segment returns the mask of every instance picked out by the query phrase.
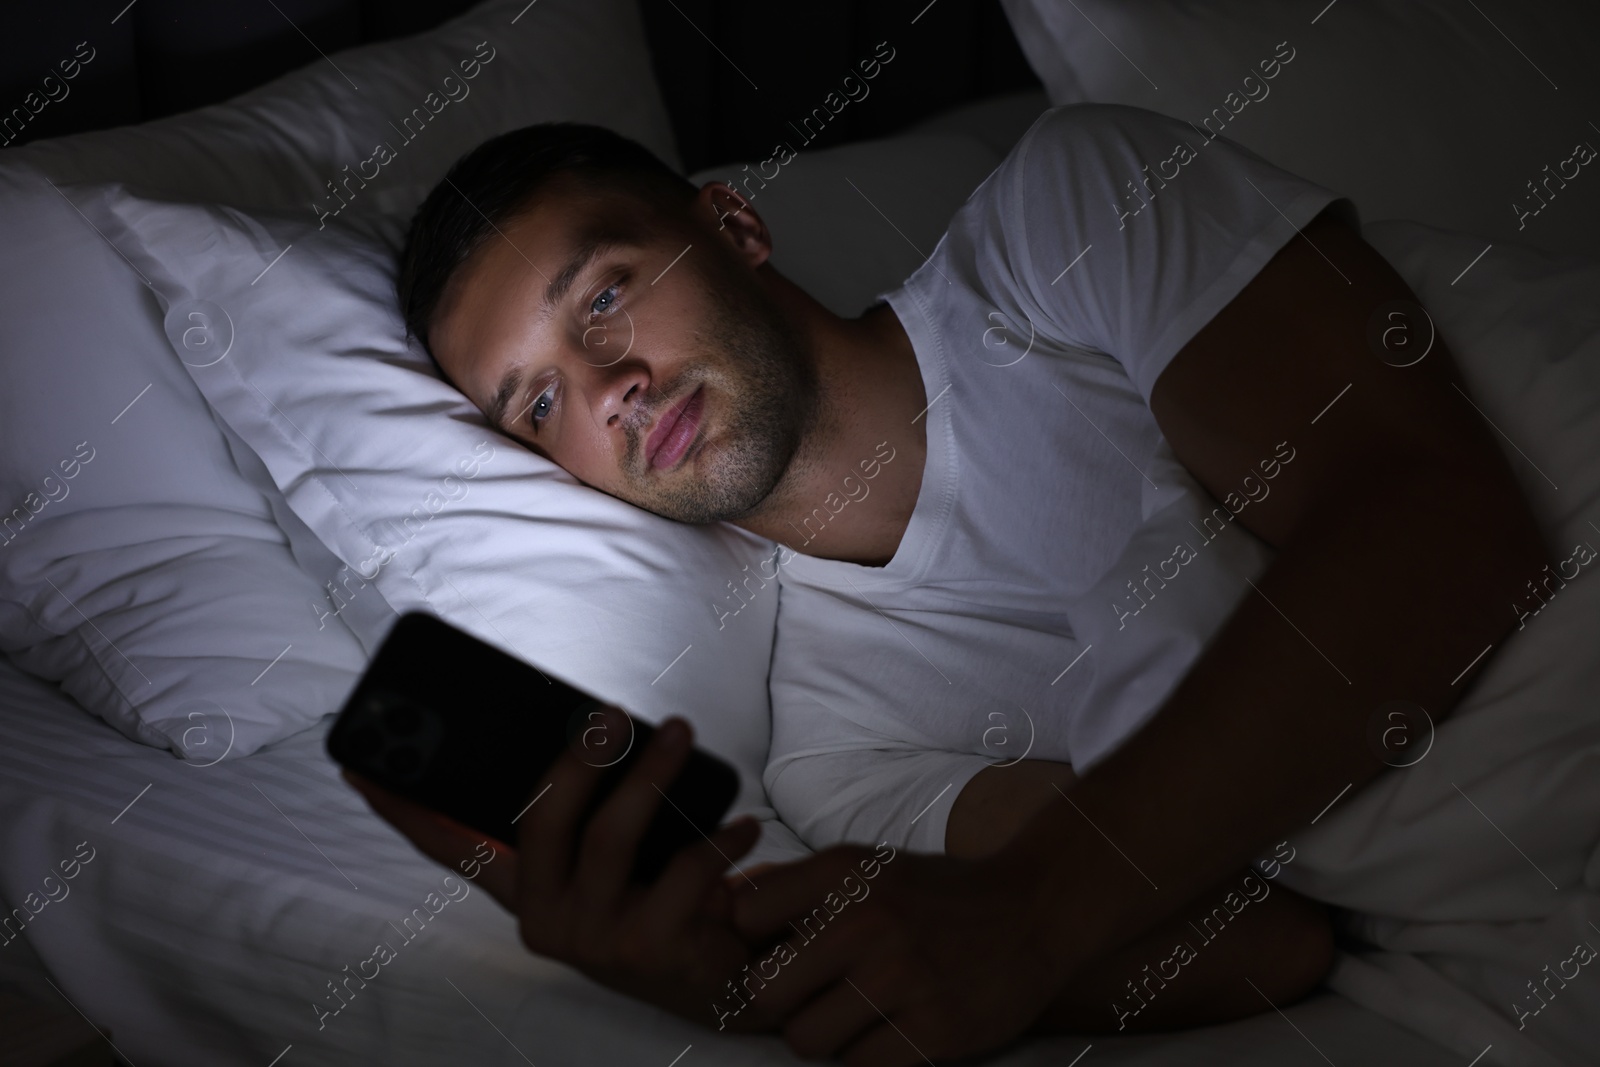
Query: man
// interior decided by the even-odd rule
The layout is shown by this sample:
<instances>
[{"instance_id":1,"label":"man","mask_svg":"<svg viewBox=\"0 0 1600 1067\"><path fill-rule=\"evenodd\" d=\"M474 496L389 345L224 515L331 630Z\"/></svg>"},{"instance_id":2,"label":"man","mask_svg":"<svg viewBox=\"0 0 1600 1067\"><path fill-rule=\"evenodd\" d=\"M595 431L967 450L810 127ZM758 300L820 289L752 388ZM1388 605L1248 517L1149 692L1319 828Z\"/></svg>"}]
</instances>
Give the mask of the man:
<instances>
[{"instance_id":1,"label":"man","mask_svg":"<svg viewBox=\"0 0 1600 1067\"><path fill-rule=\"evenodd\" d=\"M550 792L524 819L518 863L484 868L531 948L690 1018L748 1032L779 1028L795 1050L865 1066L987 1052L1030 1030L1159 1030L1265 1011L1314 989L1332 960L1328 915L1284 889L1237 907L1243 867L1383 765L1366 739L1373 711L1398 699L1444 714L1465 688L1463 670L1510 627L1503 605L1544 562L1535 523L1493 439L1451 386L1456 372L1443 344L1405 368L1368 344L1371 323L1414 295L1358 233L1350 204L1224 140L1138 109L1091 104L1047 112L968 202L927 264L857 320L835 317L771 267L772 237L747 197L719 182L695 189L638 147L591 127L533 127L492 140L460 161L415 217L399 280L405 318L446 374L502 430L598 489L686 523L730 522L789 546L779 647L856 649L862 686L880 686L869 723L822 715L835 695L821 691L815 722L775 726L774 749L796 766L766 777L779 809L812 841L868 839L929 799L894 787L950 782L936 812L901 839L932 847L886 858L856 845L835 846L797 863L723 877L756 834L740 820L690 850L648 891L624 883L632 852L683 754L688 731L668 730L579 837L578 820L596 774L570 756L549 773ZM996 685L1041 671L1038 758L978 768L968 752L918 752L906 738L939 738L964 691L887 643L967 649L944 666ZM442 862L471 854L468 832L365 786L373 805ZM873 887L812 941L791 936L793 924L870 863ZM1213 946L1188 918L1226 900L1235 918ZM808 764L794 753L851 728L854 751ZM777 945L781 966L752 986L747 967ZM807 672L824 690L839 664L815 661ZM847 475L872 487L834 507ZM961 770L929 772L917 761L961 758Z\"/></svg>"}]
</instances>

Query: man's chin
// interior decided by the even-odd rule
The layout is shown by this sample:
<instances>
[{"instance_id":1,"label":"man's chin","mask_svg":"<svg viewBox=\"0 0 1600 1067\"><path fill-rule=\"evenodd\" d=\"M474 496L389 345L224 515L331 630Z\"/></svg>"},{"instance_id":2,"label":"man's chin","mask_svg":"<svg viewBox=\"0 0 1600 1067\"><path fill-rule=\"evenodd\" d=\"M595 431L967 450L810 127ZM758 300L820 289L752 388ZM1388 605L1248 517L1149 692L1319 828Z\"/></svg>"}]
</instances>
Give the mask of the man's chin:
<instances>
[{"instance_id":1,"label":"man's chin","mask_svg":"<svg viewBox=\"0 0 1600 1067\"><path fill-rule=\"evenodd\" d=\"M737 522L755 513L766 499L767 491L748 487L736 490L724 484L717 484L714 476L705 477L712 472L702 472L696 464L685 462L672 472L674 485L660 488L675 488L679 491L653 494L651 502L638 504L654 513L679 522L702 525L724 522Z\"/></svg>"}]
</instances>

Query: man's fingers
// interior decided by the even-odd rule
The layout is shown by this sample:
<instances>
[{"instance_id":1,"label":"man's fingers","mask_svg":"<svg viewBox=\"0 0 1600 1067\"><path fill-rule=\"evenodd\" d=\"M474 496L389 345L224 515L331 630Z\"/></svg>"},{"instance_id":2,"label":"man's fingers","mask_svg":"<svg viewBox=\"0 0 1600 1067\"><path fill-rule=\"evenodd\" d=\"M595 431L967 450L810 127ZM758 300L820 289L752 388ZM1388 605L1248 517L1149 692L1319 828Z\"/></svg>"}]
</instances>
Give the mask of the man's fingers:
<instances>
[{"instance_id":1,"label":"man's fingers","mask_svg":"<svg viewBox=\"0 0 1600 1067\"><path fill-rule=\"evenodd\" d=\"M838 1056L847 1067L915 1067L927 1061L921 1049L912 1043L912 1034L922 1034L922 1029L913 1021L907 1021L902 1013L901 1019L892 1024L881 1020L854 1039Z\"/></svg>"},{"instance_id":2,"label":"man's fingers","mask_svg":"<svg viewBox=\"0 0 1600 1067\"><path fill-rule=\"evenodd\" d=\"M879 1023L899 1006L882 996L870 997L859 983L841 980L831 985L788 1017L783 1026L783 1036L792 1048L803 1057L837 1056L841 1050Z\"/></svg>"},{"instance_id":3,"label":"man's fingers","mask_svg":"<svg viewBox=\"0 0 1600 1067\"><path fill-rule=\"evenodd\" d=\"M572 889L600 908L610 908L624 893L640 844L657 812L665 804L664 793L685 766L692 746L692 731L686 721L674 718L660 725L620 783L595 812L584 831L583 840L572 880ZM674 810L669 817L681 817Z\"/></svg>"},{"instance_id":4,"label":"man's fingers","mask_svg":"<svg viewBox=\"0 0 1600 1067\"><path fill-rule=\"evenodd\" d=\"M818 903L813 911L799 915L784 925L785 934L778 943L788 945L790 952L783 952L775 947L766 954L770 956L774 952L787 959L776 984L777 991L784 1003L783 1016L787 1018L795 1007L807 1002L818 992L839 983L863 955L865 942L871 937L871 930L859 921L858 915L846 911L836 916L825 905Z\"/></svg>"},{"instance_id":5,"label":"man's fingers","mask_svg":"<svg viewBox=\"0 0 1600 1067\"><path fill-rule=\"evenodd\" d=\"M555 761L529 799L531 804L519 818L519 866L525 894L541 900L554 900L564 891L570 878L575 845L581 821L608 760L619 758L626 748L625 736L631 733L632 723L619 708L596 709L568 749Z\"/></svg>"},{"instance_id":6,"label":"man's fingers","mask_svg":"<svg viewBox=\"0 0 1600 1067\"><path fill-rule=\"evenodd\" d=\"M784 865L779 861L767 861L726 874L724 878L731 888L747 887L756 888L761 884L765 872Z\"/></svg>"},{"instance_id":7,"label":"man's fingers","mask_svg":"<svg viewBox=\"0 0 1600 1067\"><path fill-rule=\"evenodd\" d=\"M765 980L754 995L762 1016L775 1022L793 1018L797 1011L828 991L840 986L850 989L842 980L858 962L870 931L848 922L848 912L834 916L825 905L819 903L815 913L797 915L793 921L784 924L782 934L750 946L753 953L750 970Z\"/></svg>"},{"instance_id":8,"label":"man's fingers","mask_svg":"<svg viewBox=\"0 0 1600 1067\"><path fill-rule=\"evenodd\" d=\"M412 841L421 852L463 877L477 876L474 880L508 909L512 909L516 877L514 858L505 858L513 851L503 844L486 840L485 835L447 816L402 797L346 769L342 775L367 801L374 811ZM485 864L484 855L495 857ZM496 867L495 860L503 860Z\"/></svg>"},{"instance_id":9,"label":"man's fingers","mask_svg":"<svg viewBox=\"0 0 1600 1067\"><path fill-rule=\"evenodd\" d=\"M674 856L650 890L641 907L650 928L665 931L683 930L689 926L710 889L726 890L717 885L721 872L753 846L759 837L760 823L754 817L744 816L716 830L708 839L686 847Z\"/></svg>"},{"instance_id":10,"label":"man's fingers","mask_svg":"<svg viewBox=\"0 0 1600 1067\"><path fill-rule=\"evenodd\" d=\"M765 938L786 929L790 919L821 904L830 892L837 892L842 877L851 871L826 851L804 859L763 869L754 889L748 884L738 886L734 906L735 925L746 938Z\"/></svg>"}]
</instances>

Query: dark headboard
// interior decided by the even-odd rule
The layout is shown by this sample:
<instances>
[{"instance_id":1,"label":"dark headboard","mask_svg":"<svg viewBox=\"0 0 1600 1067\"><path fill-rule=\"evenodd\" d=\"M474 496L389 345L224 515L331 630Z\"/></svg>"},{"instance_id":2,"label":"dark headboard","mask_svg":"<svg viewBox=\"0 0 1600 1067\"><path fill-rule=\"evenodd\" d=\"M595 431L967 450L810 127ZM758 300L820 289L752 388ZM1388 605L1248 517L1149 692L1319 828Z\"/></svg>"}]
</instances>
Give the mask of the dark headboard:
<instances>
[{"instance_id":1,"label":"dark headboard","mask_svg":"<svg viewBox=\"0 0 1600 1067\"><path fill-rule=\"evenodd\" d=\"M1037 85L995 0L640 0L656 68L687 170L768 154L790 121L799 122L884 42L895 51L892 65L870 83L870 95L845 109L816 141L817 146L882 135L955 104ZM135 123L220 101L342 48L422 31L472 6L471 0L135 0L88 0L74 3L30 4L8 13L6 32L0 35L0 110L8 112L84 40L96 51L65 99L44 109L14 142Z\"/></svg>"},{"instance_id":2,"label":"dark headboard","mask_svg":"<svg viewBox=\"0 0 1600 1067\"><path fill-rule=\"evenodd\" d=\"M870 83L870 95L845 108L814 142L818 146L883 135L962 102L1039 86L995 0L740 0L643 0L642 7L659 80L671 114L680 149L689 170L735 159L768 157L776 141L791 137L787 126L809 114L884 41L895 51L892 64Z\"/></svg>"}]
</instances>

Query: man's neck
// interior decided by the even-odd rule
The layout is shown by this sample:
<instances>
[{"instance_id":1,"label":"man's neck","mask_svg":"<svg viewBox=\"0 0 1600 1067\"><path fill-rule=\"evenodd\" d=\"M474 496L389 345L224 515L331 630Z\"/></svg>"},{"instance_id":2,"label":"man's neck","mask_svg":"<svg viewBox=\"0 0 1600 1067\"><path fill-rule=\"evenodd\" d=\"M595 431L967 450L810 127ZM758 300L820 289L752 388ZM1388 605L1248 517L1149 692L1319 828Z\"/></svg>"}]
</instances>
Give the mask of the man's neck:
<instances>
[{"instance_id":1,"label":"man's neck","mask_svg":"<svg viewBox=\"0 0 1600 1067\"><path fill-rule=\"evenodd\" d=\"M783 479L758 510L735 524L804 554L874 566L886 565L898 549L919 495L926 453L926 398L921 371L908 336L890 306L878 305L856 320L842 319L825 311L798 290L775 294L804 341L813 361L819 395L815 415Z\"/></svg>"}]
</instances>

